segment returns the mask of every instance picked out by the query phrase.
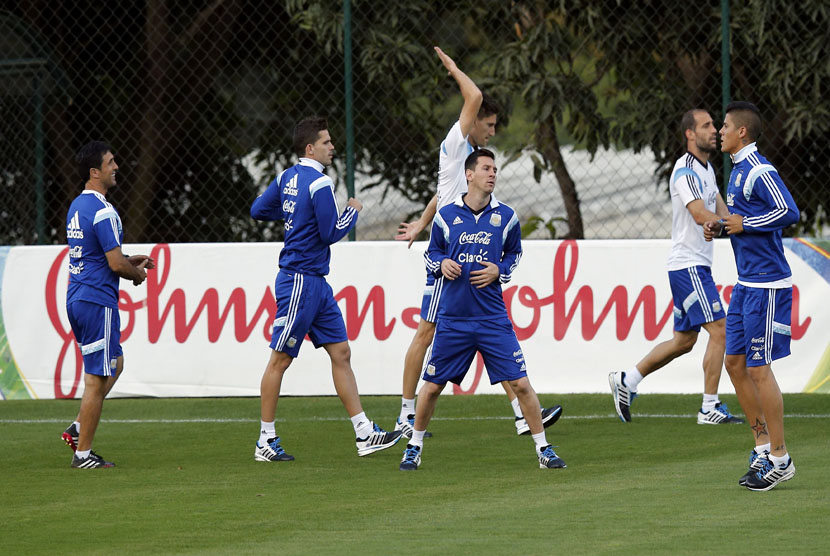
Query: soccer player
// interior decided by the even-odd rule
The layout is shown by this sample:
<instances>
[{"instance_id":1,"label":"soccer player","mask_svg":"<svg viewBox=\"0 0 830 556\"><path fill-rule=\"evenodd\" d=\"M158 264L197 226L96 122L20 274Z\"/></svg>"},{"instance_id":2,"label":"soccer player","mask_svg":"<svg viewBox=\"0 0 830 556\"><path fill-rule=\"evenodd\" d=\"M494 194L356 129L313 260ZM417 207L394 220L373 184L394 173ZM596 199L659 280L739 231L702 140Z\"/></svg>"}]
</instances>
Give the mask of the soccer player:
<instances>
[{"instance_id":1,"label":"soccer player","mask_svg":"<svg viewBox=\"0 0 830 556\"><path fill-rule=\"evenodd\" d=\"M61 436L74 451L71 468L89 469L114 467L114 463L106 461L92 450L93 439L101 416L103 401L123 371L123 351L120 342L120 320L118 308L119 278L131 280L136 287L146 279L146 269L154 269L154 262L146 255L126 256L122 251L123 230L119 214L106 198L108 191L116 185L118 166L108 144L94 140L80 148L75 157L81 180L85 181L85 188L71 204L66 217L67 240L69 248L69 276L66 303L67 316L84 360L84 389L79 413L76 419Z\"/></svg>"},{"instance_id":2,"label":"soccer player","mask_svg":"<svg viewBox=\"0 0 830 556\"><path fill-rule=\"evenodd\" d=\"M416 411L413 432L400 464L400 470L416 470L420 466L425 432L440 394L447 382L461 383L478 350L482 355L492 384L507 381L515 394L529 425L540 468L562 468L567 467L546 440L538 398L527 377L525 360L506 310L501 285L508 282L522 255L520 224L512 208L497 201L493 194L497 172L493 152L478 148L466 158L464 169L469 188L451 203L440 209L434 219L429 247L425 255L426 267L436 279L434 288L442 295L431 353L423 377L425 381Z\"/></svg>"},{"instance_id":3,"label":"soccer player","mask_svg":"<svg viewBox=\"0 0 830 556\"><path fill-rule=\"evenodd\" d=\"M705 225L705 235L708 240L723 230L730 237L738 273L738 283L734 286L726 320L726 366L743 410L752 426L755 446L749 456L749 470L739 480L739 484L756 491L766 491L795 476L795 467L786 447L783 422L783 398L771 367L773 361L790 355L792 291L792 274L782 246L782 229L799 221L799 210L777 171L757 150L756 143L762 128L760 113L754 104L744 101L729 103L720 133L722 151L730 154L733 164L725 200L731 214L723 219L709 221Z\"/></svg>"},{"instance_id":4,"label":"soccer player","mask_svg":"<svg viewBox=\"0 0 830 556\"><path fill-rule=\"evenodd\" d=\"M344 321L325 276L329 273L330 246L343 238L356 223L363 204L351 197L339 216L332 180L323 173L324 167L331 164L335 150L325 118L309 117L296 124L293 136L293 146L300 162L278 175L251 206L251 217L263 221L284 220L284 244L279 256L279 269L275 282L277 310L273 325L270 358L261 381L261 428L254 454L254 460L267 462L290 461L295 458L286 453L275 431L275 416L283 376L298 353L307 333L316 348L323 347L330 356L334 386L353 424L358 455L364 456L394 445L400 438L401 432L386 432L367 418L362 408L356 382L350 361L351 354Z\"/></svg>"},{"instance_id":5,"label":"soccer player","mask_svg":"<svg viewBox=\"0 0 830 556\"><path fill-rule=\"evenodd\" d=\"M694 109L686 112L681 119L681 130L688 151L676 161L669 185L672 203L672 244L667 266L674 307L674 330L672 338L657 345L634 367L627 371L609 373L609 382L613 395L616 412L623 422L631 422L630 405L643 378L663 367L676 358L692 350L702 326L708 332L709 338L703 360L704 388L702 405L697 415L697 424L744 423L742 419L733 416L718 397L718 387L723 366L725 345L725 313L711 274L714 245L705 241L702 225L707 221L728 216L728 211L718 189L714 170L708 159L717 149L717 132L711 116L706 110Z\"/></svg>"},{"instance_id":6,"label":"soccer player","mask_svg":"<svg viewBox=\"0 0 830 556\"><path fill-rule=\"evenodd\" d=\"M472 80L458 68L454 61L438 47L433 48L449 74L457 82L464 101L458 121L453 125L440 147L437 193L431 200L418 220L408 223L401 223L395 239L407 241L410 247L422 230L432 222L437 210L451 203L460 195L467 191L464 163L466 158L474 149L486 147L489 140L495 133L498 107L491 98L483 94ZM441 291L435 287L435 276L428 272L421 307L420 319L417 330L405 357L401 408L395 429L402 431L405 437L411 437L415 414L415 396L419 377L423 369L424 360L436 329L436 321ZM517 434L527 434L530 429L522 414L518 399L507 382L502 383L514 411ZM561 416L562 408L558 406L541 410L545 427L552 425Z\"/></svg>"}]
</instances>

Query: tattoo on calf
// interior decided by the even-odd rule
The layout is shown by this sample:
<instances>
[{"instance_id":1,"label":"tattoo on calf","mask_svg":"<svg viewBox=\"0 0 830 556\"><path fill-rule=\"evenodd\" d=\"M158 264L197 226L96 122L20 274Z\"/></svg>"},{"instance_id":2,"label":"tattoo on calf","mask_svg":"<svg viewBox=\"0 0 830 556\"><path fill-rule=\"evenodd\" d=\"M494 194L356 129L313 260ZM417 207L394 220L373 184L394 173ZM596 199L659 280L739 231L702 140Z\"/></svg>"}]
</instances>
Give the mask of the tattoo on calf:
<instances>
[{"instance_id":1,"label":"tattoo on calf","mask_svg":"<svg viewBox=\"0 0 830 556\"><path fill-rule=\"evenodd\" d=\"M760 438L763 435L768 435L766 423L761 421L756 418L755 424L751 426L751 427L755 434L756 438Z\"/></svg>"}]
</instances>

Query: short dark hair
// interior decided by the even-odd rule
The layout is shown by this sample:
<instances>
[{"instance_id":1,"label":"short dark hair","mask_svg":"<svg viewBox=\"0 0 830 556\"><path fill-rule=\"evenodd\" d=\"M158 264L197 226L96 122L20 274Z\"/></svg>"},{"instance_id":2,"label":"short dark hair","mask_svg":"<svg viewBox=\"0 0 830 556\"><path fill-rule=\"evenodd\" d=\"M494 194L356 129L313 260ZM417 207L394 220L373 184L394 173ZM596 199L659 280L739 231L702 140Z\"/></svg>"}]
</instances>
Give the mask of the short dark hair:
<instances>
[{"instance_id":1,"label":"short dark hair","mask_svg":"<svg viewBox=\"0 0 830 556\"><path fill-rule=\"evenodd\" d=\"M696 125L695 113L702 112L709 113L707 110L699 108L694 108L684 113L681 119L680 126L681 134L685 142L685 132L689 130L695 131L697 123Z\"/></svg>"},{"instance_id":2,"label":"short dark hair","mask_svg":"<svg viewBox=\"0 0 830 556\"><path fill-rule=\"evenodd\" d=\"M487 157L492 158L495 162L495 156L493 152L487 149L480 148L475 150L466 158L465 163L465 170L474 170L480 157Z\"/></svg>"},{"instance_id":3,"label":"short dark hair","mask_svg":"<svg viewBox=\"0 0 830 556\"><path fill-rule=\"evenodd\" d=\"M100 170L103 162L104 155L112 150L108 144L102 141L91 141L79 149L75 156L75 160L81 180L85 183L90 179L90 169L95 168Z\"/></svg>"},{"instance_id":4,"label":"short dark hair","mask_svg":"<svg viewBox=\"0 0 830 556\"><path fill-rule=\"evenodd\" d=\"M498 104L493 97L490 96L485 93L482 93L482 102L477 115L477 119L482 119L494 115L498 115L500 108Z\"/></svg>"},{"instance_id":5,"label":"short dark hair","mask_svg":"<svg viewBox=\"0 0 830 556\"><path fill-rule=\"evenodd\" d=\"M759 109L753 103L745 101L734 101L727 105L725 113L727 114L732 113L737 125L746 128L750 140L755 141L761 135L762 129L762 123Z\"/></svg>"},{"instance_id":6,"label":"short dark hair","mask_svg":"<svg viewBox=\"0 0 830 556\"><path fill-rule=\"evenodd\" d=\"M293 147L296 154L300 157L305 156L306 145L315 143L319 137L320 132L328 129L327 121L324 117L314 116L309 116L299 121L295 126L293 134Z\"/></svg>"}]
</instances>

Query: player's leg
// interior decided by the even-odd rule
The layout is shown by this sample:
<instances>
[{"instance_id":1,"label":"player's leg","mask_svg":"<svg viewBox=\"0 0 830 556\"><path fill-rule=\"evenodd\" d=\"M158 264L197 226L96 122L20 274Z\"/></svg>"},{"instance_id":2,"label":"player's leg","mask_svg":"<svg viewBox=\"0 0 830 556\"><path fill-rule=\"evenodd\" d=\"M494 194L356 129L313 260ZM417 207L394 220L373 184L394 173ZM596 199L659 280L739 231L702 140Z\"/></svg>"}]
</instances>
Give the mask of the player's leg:
<instances>
[{"instance_id":1,"label":"player's leg","mask_svg":"<svg viewBox=\"0 0 830 556\"><path fill-rule=\"evenodd\" d=\"M718 388L723 366L726 343L725 339L726 319L722 318L715 321L703 324L709 336L703 360L704 382L704 400L697 419L698 424L741 424L745 421L731 414L727 405L718 399Z\"/></svg>"},{"instance_id":2,"label":"player's leg","mask_svg":"<svg viewBox=\"0 0 830 556\"><path fill-rule=\"evenodd\" d=\"M319 285L319 306L308 332L309 336L316 347L323 347L329 355L332 371L332 377L336 392L349 416L355 432L355 439L358 455L363 456L391 447L400 439L401 433L397 431L389 432L385 431L366 416L361 405L356 379L351 364L351 353L344 321L329 284L322 278L318 278L314 281Z\"/></svg>"},{"instance_id":3,"label":"player's leg","mask_svg":"<svg viewBox=\"0 0 830 556\"><path fill-rule=\"evenodd\" d=\"M776 289L747 288L744 316L745 329L750 340L746 360L749 374L758 391L760 403L766 419L770 442L770 454L760 470L746 479L746 487L752 490L767 491L781 482L789 480L795 475L795 467L787 451L785 440L783 417L784 411L782 394L771 368L771 361L790 355L790 333L792 288Z\"/></svg>"},{"instance_id":4,"label":"player's leg","mask_svg":"<svg viewBox=\"0 0 830 556\"><path fill-rule=\"evenodd\" d=\"M311 283L301 274L287 273L280 271L276 277L274 290L277 309L272 327L272 335L270 344L271 352L260 383L260 423L259 436L255 446L254 460L264 462L292 461L294 457L286 452L281 443L281 438L276 434L275 419L284 374L298 354L300 348L316 309L317 303L313 282Z\"/></svg>"},{"instance_id":5,"label":"player's leg","mask_svg":"<svg viewBox=\"0 0 830 556\"><path fill-rule=\"evenodd\" d=\"M453 321L444 319L437 322L432 348L423 375L424 383L421 389L414 419L412 435L405 449L399 468L404 471L416 470L420 465L426 427L431 419L439 396L447 382L461 383L476 354L475 342L471 334L471 323L464 321Z\"/></svg>"},{"instance_id":6,"label":"player's leg","mask_svg":"<svg viewBox=\"0 0 830 556\"><path fill-rule=\"evenodd\" d=\"M403 436L411 438L414 420L416 391L420 376L424 368L424 362L433 339L443 283L443 279L436 280L434 276L428 273L422 299L420 317L418 327L405 356L403 377L401 406L394 430L402 432Z\"/></svg>"},{"instance_id":7,"label":"player's leg","mask_svg":"<svg viewBox=\"0 0 830 556\"><path fill-rule=\"evenodd\" d=\"M535 447L540 467L549 468L565 467L565 463L555 453L547 441L538 397L527 376L525 358L509 319L505 316L503 320L479 321L476 337L476 347L482 355L491 383L507 381L518 399L528 425Z\"/></svg>"}]
</instances>

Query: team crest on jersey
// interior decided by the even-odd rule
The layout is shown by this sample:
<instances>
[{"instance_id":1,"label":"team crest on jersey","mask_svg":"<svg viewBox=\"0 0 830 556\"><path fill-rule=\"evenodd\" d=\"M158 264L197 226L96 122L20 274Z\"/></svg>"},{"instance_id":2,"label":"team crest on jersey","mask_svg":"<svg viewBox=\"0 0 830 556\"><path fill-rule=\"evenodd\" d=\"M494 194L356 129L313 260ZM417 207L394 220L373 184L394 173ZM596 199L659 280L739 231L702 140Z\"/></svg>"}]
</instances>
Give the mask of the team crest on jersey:
<instances>
[{"instance_id":1,"label":"team crest on jersey","mask_svg":"<svg viewBox=\"0 0 830 556\"><path fill-rule=\"evenodd\" d=\"M495 227L499 227L501 224L501 216L499 213L495 213L493 214L492 214L489 221L491 225Z\"/></svg>"},{"instance_id":2,"label":"team crest on jersey","mask_svg":"<svg viewBox=\"0 0 830 556\"><path fill-rule=\"evenodd\" d=\"M735 188L740 188L740 184L742 177L742 172L738 172L735 179Z\"/></svg>"}]
</instances>

